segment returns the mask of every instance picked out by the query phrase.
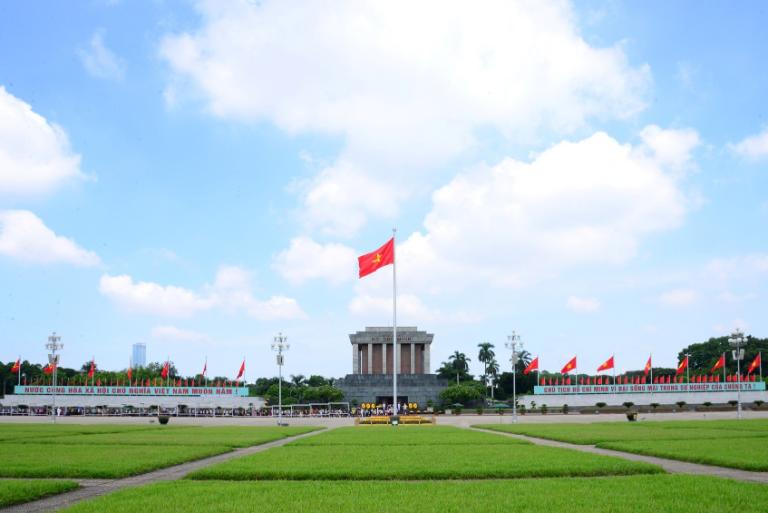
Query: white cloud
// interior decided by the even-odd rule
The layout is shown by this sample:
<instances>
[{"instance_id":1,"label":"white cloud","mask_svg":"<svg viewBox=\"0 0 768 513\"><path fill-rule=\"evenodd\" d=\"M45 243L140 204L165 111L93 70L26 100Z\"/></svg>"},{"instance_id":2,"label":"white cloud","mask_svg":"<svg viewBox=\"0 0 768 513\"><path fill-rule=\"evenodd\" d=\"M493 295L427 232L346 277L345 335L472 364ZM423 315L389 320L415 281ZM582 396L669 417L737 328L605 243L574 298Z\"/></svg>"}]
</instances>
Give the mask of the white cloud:
<instances>
[{"instance_id":1,"label":"white cloud","mask_svg":"<svg viewBox=\"0 0 768 513\"><path fill-rule=\"evenodd\" d=\"M729 146L731 149L743 157L753 160L757 160L768 157L768 127L757 134L748 137L737 143Z\"/></svg>"},{"instance_id":2,"label":"white cloud","mask_svg":"<svg viewBox=\"0 0 768 513\"><path fill-rule=\"evenodd\" d=\"M209 337L205 334L191 330L181 329L171 325L154 326L151 331L152 338L168 342L183 342L188 343L205 342L209 341Z\"/></svg>"},{"instance_id":3,"label":"white cloud","mask_svg":"<svg viewBox=\"0 0 768 513\"><path fill-rule=\"evenodd\" d=\"M32 110L31 106L7 92L4 87L0 86L0 195L36 195L50 192L68 180L83 177L80 168L80 156L72 153L66 133L63 129Z\"/></svg>"},{"instance_id":4,"label":"white cloud","mask_svg":"<svg viewBox=\"0 0 768 513\"><path fill-rule=\"evenodd\" d=\"M434 321L439 315L437 311L426 306L418 296L411 294L398 294L397 309L398 307L398 325L406 323ZM391 322L393 305L392 298L364 294L354 297L349 306L350 312L358 316L386 319L389 317Z\"/></svg>"},{"instance_id":5,"label":"white cloud","mask_svg":"<svg viewBox=\"0 0 768 513\"><path fill-rule=\"evenodd\" d=\"M85 267L100 265L100 259L95 253L84 249L77 245L72 239L57 235L44 224L42 220L33 213L25 210L7 210L0 212L0 254L22 261L37 263L65 263Z\"/></svg>"},{"instance_id":6,"label":"white cloud","mask_svg":"<svg viewBox=\"0 0 768 513\"><path fill-rule=\"evenodd\" d=\"M124 61L116 55L109 49L104 44L102 31L97 31L92 37L87 47L78 50L78 55L83 65L89 74L97 78L120 81L124 78L126 66Z\"/></svg>"},{"instance_id":7,"label":"white cloud","mask_svg":"<svg viewBox=\"0 0 768 513\"><path fill-rule=\"evenodd\" d=\"M356 275L356 253L351 247L336 243L320 244L307 237L298 237L291 240L289 248L278 254L274 260L274 268L286 279L292 283L299 284L312 279L323 279L337 285L354 279Z\"/></svg>"},{"instance_id":8,"label":"white cloud","mask_svg":"<svg viewBox=\"0 0 768 513\"><path fill-rule=\"evenodd\" d=\"M159 51L173 72L166 95L177 101L181 96L201 98L213 116L250 122L269 121L288 133L320 133L342 138L343 144L338 160L310 182L301 199L310 225L332 234L347 235L355 232L371 217L389 218L397 213L398 204L408 197L419 177L477 145L477 132L489 130L508 141L534 141L543 133L568 134L582 128L593 119L626 118L642 110L651 80L648 66L631 66L621 46L593 47L581 37L569 2L498 1L472 5L455 2L401 2L347 1L330 8L318 3L199 1L201 24L199 30L166 36Z\"/></svg>"},{"instance_id":9,"label":"white cloud","mask_svg":"<svg viewBox=\"0 0 768 513\"><path fill-rule=\"evenodd\" d=\"M104 295L122 307L130 311L140 313L147 313L160 316L175 317L188 317L198 312L210 309L213 305L212 300L202 297L193 291L177 286L164 286L151 282L134 282L131 276L125 275L113 276L106 274L101 277L99 290Z\"/></svg>"},{"instance_id":10,"label":"white cloud","mask_svg":"<svg viewBox=\"0 0 768 513\"><path fill-rule=\"evenodd\" d=\"M642 239L650 234L675 228L682 223L688 204L676 176L629 145L619 143L605 134L599 133L578 142L562 142L543 152L529 163L508 159L493 167L481 167L458 176L433 194L432 207L424 222L425 231L414 233L398 247L399 272L415 289L436 293L480 281L493 287L518 286L555 274L566 268L588 264L622 264L633 258Z\"/></svg>"},{"instance_id":11,"label":"white cloud","mask_svg":"<svg viewBox=\"0 0 768 513\"><path fill-rule=\"evenodd\" d=\"M100 292L122 307L130 311L151 314L164 317L189 317L197 313L218 308L234 313L242 312L259 320L285 320L307 318L295 299L277 294L265 300L256 299L251 292L250 273L244 269L234 266L222 266L218 271L213 285L205 286L202 292L198 292L178 286L165 286L150 282L136 282L128 275L111 276L106 274L101 277Z\"/></svg>"},{"instance_id":12,"label":"white cloud","mask_svg":"<svg viewBox=\"0 0 768 513\"><path fill-rule=\"evenodd\" d=\"M601 307L600 301L594 298L573 296L568 296L566 303L566 307L570 310L579 313L593 313L598 311Z\"/></svg>"},{"instance_id":13,"label":"white cloud","mask_svg":"<svg viewBox=\"0 0 768 513\"><path fill-rule=\"evenodd\" d=\"M691 305L698 300L698 294L695 290L689 289L674 289L663 293L659 296L659 300L662 305L670 307L683 307Z\"/></svg>"},{"instance_id":14,"label":"white cloud","mask_svg":"<svg viewBox=\"0 0 768 513\"><path fill-rule=\"evenodd\" d=\"M693 166L691 153L700 143L699 135L694 129L663 129L655 125L648 125L641 131L640 136L649 154L663 167L670 170L681 172L689 169Z\"/></svg>"}]
</instances>

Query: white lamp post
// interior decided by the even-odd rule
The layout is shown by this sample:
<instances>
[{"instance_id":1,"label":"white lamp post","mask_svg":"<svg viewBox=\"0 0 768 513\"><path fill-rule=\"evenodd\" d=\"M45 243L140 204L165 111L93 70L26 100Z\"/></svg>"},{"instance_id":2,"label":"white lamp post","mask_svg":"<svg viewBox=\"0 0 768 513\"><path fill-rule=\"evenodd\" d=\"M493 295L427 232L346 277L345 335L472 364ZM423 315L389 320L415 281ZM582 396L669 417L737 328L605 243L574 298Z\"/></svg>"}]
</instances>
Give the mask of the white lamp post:
<instances>
[{"instance_id":1,"label":"white lamp post","mask_svg":"<svg viewBox=\"0 0 768 513\"><path fill-rule=\"evenodd\" d=\"M272 350L277 351L277 364L279 368L279 412L278 425L283 425L282 420L282 367L284 363L284 359L283 352L288 350L290 346L287 342L287 336L284 336L281 332L276 336L274 338L271 346Z\"/></svg>"},{"instance_id":2,"label":"white lamp post","mask_svg":"<svg viewBox=\"0 0 768 513\"><path fill-rule=\"evenodd\" d=\"M728 340L729 344L733 349L732 354L737 363L737 381L738 385L737 398L737 418L741 419L742 414L741 399L741 385L740 362L744 357L744 348L747 344L747 338L740 329L736 329Z\"/></svg>"},{"instance_id":3,"label":"white lamp post","mask_svg":"<svg viewBox=\"0 0 768 513\"><path fill-rule=\"evenodd\" d=\"M523 351L523 344L520 340L520 336L513 330L511 335L508 336L508 342L505 344L508 349L511 349L512 353L510 359L512 365L513 379L513 423L517 422L516 392L516 365L519 360L519 351Z\"/></svg>"},{"instance_id":4,"label":"white lamp post","mask_svg":"<svg viewBox=\"0 0 768 513\"><path fill-rule=\"evenodd\" d=\"M53 422L56 423L56 391L57 371L59 359L59 355L56 354L57 351L63 349L63 344L60 344L61 336L57 335L54 331L49 337L45 347L52 352L48 355L49 365L53 365L52 380L52 412Z\"/></svg>"}]
</instances>

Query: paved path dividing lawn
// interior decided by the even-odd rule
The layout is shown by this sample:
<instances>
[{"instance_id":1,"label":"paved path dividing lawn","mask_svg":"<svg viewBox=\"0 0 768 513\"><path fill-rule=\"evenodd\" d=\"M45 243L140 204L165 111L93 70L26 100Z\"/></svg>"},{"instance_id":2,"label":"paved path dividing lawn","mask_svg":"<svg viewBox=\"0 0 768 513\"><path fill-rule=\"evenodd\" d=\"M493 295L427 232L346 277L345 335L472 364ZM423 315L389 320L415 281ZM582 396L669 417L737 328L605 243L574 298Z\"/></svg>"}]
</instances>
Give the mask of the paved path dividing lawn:
<instances>
[{"instance_id":1,"label":"paved path dividing lawn","mask_svg":"<svg viewBox=\"0 0 768 513\"><path fill-rule=\"evenodd\" d=\"M114 480L86 480L78 481L82 487L74 491L53 496L36 501L0 509L1 513L38 513L54 511L80 502L84 500L104 495L121 489L154 483L181 479L191 472L212 464L221 463L230 459L260 452L272 448L281 446L295 439L318 434L323 431L319 430L298 435L294 437L284 438L252 447L241 448L222 454L126 478ZM164 447L158 446L156 450L161 451Z\"/></svg>"},{"instance_id":2,"label":"paved path dividing lawn","mask_svg":"<svg viewBox=\"0 0 768 513\"><path fill-rule=\"evenodd\" d=\"M601 448L590 445L576 444L499 431L473 428L484 431L531 442L542 446L562 448L595 454L618 457L632 461L648 463L660 466L666 471L671 473L713 476L768 484L768 472L755 472L723 467L700 464L618 451ZM721 443L728 443L726 440Z\"/></svg>"}]
</instances>

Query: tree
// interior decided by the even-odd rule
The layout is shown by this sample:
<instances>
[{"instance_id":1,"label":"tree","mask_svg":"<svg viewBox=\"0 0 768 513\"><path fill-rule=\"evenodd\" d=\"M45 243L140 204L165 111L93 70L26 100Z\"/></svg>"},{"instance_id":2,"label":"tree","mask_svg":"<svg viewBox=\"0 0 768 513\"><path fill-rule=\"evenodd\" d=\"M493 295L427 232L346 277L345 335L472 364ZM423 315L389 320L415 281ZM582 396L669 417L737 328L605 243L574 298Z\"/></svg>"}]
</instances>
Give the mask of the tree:
<instances>
[{"instance_id":1,"label":"tree","mask_svg":"<svg viewBox=\"0 0 768 513\"><path fill-rule=\"evenodd\" d=\"M479 401L483 395L478 387L479 383L472 382L470 383L454 384L441 391L440 398L445 406L449 406L453 404L461 404L466 406L470 403Z\"/></svg>"},{"instance_id":2,"label":"tree","mask_svg":"<svg viewBox=\"0 0 768 513\"><path fill-rule=\"evenodd\" d=\"M448 358L448 362L443 362L441 366L438 370L438 375L443 378L460 381L465 381L473 379L469 372L469 366L468 362L471 361L463 352L456 351Z\"/></svg>"},{"instance_id":3,"label":"tree","mask_svg":"<svg viewBox=\"0 0 768 513\"><path fill-rule=\"evenodd\" d=\"M301 374L297 374L299 375L292 375L291 374L290 379L293 384L294 385L298 387L304 385L304 384L306 380L305 376Z\"/></svg>"},{"instance_id":4,"label":"tree","mask_svg":"<svg viewBox=\"0 0 768 513\"><path fill-rule=\"evenodd\" d=\"M684 358L686 353L690 354L689 365L691 371L708 371L725 351L726 354L726 373L736 373L736 363L731 357L731 348L728 342L729 336L723 336L721 337L711 338L704 342L692 344L684 348L678 355L678 362ZM764 338L763 339L751 336L747 336L747 344L745 348L745 356L742 362L742 372L745 372L744 365L748 365L756 356L759 351L768 352L768 339Z\"/></svg>"},{"instance_id":5,"label":"tree","mask_svg":"<svg viewBox=\"0 0 768 513\"><path fill-rule=\"evenodd\" d=\"M478 361L484 364L483 382L487 379L488 373L488 363L495 358L495 354L493 350L494 345L488 342L483 342L477 345L479 349L478 356Z\"/></svg>"}]
</instances>

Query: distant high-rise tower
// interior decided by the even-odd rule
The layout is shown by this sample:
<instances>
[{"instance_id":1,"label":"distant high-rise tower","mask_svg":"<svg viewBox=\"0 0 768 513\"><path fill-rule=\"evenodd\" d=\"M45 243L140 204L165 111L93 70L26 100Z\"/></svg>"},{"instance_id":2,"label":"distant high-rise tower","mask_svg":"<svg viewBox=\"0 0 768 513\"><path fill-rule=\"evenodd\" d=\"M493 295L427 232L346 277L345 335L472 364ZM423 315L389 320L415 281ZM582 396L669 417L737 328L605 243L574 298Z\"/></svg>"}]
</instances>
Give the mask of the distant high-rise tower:
<instances>
[{"instance_id":1,"label":"distant high-rise tower","mask_svg":"<svg viewBox=\"0 0 768 513\"><path fill-rule=\"evenodd\" d=\"M134 367L146 367L146 343L136 343L132 345L132 350L131 365Z\"/></svg>"}]
</instances>

